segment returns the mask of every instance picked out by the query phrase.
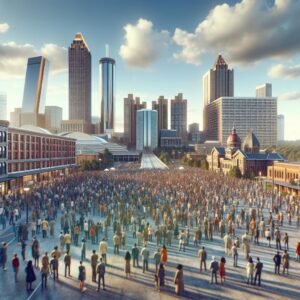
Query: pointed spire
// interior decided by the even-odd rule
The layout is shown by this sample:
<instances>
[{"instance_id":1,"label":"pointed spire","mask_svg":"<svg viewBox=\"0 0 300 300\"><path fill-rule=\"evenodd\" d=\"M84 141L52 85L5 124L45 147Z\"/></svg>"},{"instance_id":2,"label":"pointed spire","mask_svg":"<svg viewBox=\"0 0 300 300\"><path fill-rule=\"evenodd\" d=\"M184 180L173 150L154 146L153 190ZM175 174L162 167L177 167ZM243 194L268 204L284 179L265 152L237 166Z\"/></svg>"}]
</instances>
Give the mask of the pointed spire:
<instances>
[{"instance_id":1,"label":"pointed spire","mask_svg":"<svg viewBox=\"0 0 300 300\"><path fill-rule=\"evenodd\" d=\"M216 68L217 64L219 66L227 66L227 64L224 59L222 55L219 53L219 54L216 61L214 65Z\"/></svg>"}]
</instances>

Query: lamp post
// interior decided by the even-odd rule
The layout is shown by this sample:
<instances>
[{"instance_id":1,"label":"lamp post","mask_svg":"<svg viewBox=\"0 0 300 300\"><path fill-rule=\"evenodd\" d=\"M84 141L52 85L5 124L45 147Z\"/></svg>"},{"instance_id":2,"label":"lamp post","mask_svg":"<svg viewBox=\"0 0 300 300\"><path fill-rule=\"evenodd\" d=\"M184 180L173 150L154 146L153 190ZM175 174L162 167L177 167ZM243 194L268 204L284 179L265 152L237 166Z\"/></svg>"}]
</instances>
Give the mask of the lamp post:
<instances>
[{"instance_id":1,"label":"lamp post","mask_svg":"<svg viewBox=\"0 0 300 300\"><path fill-rule=\"evenodd\" d=\"M26 197L26 224L28 224L28 209L29 211L28 202L28 197L27 193L29 192L30 188L29 187L25 187L24 189Z\"/></svg>"}]
</instances>

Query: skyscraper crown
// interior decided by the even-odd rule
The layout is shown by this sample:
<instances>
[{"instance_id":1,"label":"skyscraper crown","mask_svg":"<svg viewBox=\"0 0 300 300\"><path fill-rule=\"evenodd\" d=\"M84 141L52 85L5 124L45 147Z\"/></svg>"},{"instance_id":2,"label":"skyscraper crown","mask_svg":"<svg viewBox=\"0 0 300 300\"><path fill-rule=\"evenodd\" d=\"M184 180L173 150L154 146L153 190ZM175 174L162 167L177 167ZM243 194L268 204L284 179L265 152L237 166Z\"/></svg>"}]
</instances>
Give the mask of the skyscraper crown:
<instances>
[{"instance_id":1,"label":"skyscraper crown","mask_svg":"<svg viewBox=\"0 0 300 300\"><path fill-rule=\"evenodd\" d=\"M227 64L221 54L219 54L216 61L214 65L214 67L219 66L227 66Z\"/></svg>"}]
</instances>

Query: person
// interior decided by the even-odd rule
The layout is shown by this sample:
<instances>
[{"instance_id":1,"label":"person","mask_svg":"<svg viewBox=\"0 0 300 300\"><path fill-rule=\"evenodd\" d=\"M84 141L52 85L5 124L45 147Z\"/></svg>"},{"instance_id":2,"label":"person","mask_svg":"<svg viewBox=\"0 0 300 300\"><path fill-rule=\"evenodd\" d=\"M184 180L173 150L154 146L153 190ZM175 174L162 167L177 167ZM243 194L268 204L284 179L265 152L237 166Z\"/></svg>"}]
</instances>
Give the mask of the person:
<instances>
[{"instance_id":1,"label":"person","mask_svg":"<svg viewBox=\"0 0 300 300\"><path fill-rule=\"evenodd\" d=\"M51 257L52 257L50 262L50 266L51 272L53 275L53 277L54 281L59 279L58 277L58 273L59 263L58 258L56 254L52 255L51 253Z\"/></svg>"},{"instance_id":2,"label":"person","mask_svg":"<svg viewBox=\"0 0 300 300\"><path fill-rule=\"evenodd\" d=\"M222 285L225 281L225 276L226 274L225 269L225 265L226 261L224 257L221 257L219 264L219 271L221 283Z\"/></svg>"},{"instance_id":3,"label":"person","mask_svg":"<svg viewBox=\"0 0 300 300\"><path fill-rule=\"evenodd\" d=\"M131 256L129 251L126 251L125 256L125 270L126 278L129 278L131 273L130 266Z\"/></svg>"},{"instance_id":4,"label":"person","mask_svg":"<svg viewBox=\"0 0 300 300\"><path fill-rule=\"evenodd\" d=\"M41 276L42 288L47 288L47 280L49 273L49 261L48 252L46 251L44 256L42 257L42 261Z\"/></svg>"},{"instance_id":5,"label":"person","mask_svg":"<svg viewBox=\"0 0 300 300\"><path fill-rule=\"evenodd\" d=\"M184 291L184 287L183 272L183 267L180 263L177 267L174 279L175 289L176 294L179 295Z\"/></svg>"},{"instance_id":6,"label":"person","mask_svg":"<svg viewBox=\"0 0 300 300\"><path fill-rule=\"evenodd\" d=\"M19 259L17 255L17 253L15 253L12 259L12 265L15 276L15 282L18 282L18 276L19 268L20 264Z\"/></svg>"},{"instance_id":7,"label":"person","mask_svg":"<svg viewBox=\"0 0 300 300\"><path fill-rule=\"evenodd\" d=\"M155 265L156 269L156 273L157 273L159 265L160 265L161 257L160 249L158 249L154 254L153 258L154 258Z\"/></svg>"},{"instance_id":8,"label":"person","mask_svg":"<svg viewBox=\"0 0 300 300\"><path fill-rule=\"evenodd\" d=\"M207 254L204 246L203 245L202 250L201 248L198 252L198 257L200 257L200 272L202 272L202 265L204 265L205 272L206 270L206 264Z\"/></svg>"},{"instance_id":9,"label":"person","mask_svg":"<svg viewBox=\"0 0 300 300\"><path fill-rule=\"evenodd\" d=\"M83 261L86 257L86 240L84 239L82 239L81 248L81 261Z\"/></svg>"},{"instance_id":10,"label":"person","mask_svg":"<svg viewBox=\"0 0 300 300\"><path fill-rule=\"evenodd\" d=\"M254 285L256 285L256 282L258 278L258 285L261 286L261 275L263 267L263 263L260 262L260 258L258 256L257 258L257 262L255 268L255 274L254 281Z\"/></svg>"},{"instance_id":11,"label":"person","mask_svg":"<svg viewBox=\"0 0 300 300\"><path fill-rule=\"evenodd\" d=\"M32 283L36 280L36 276L34 270L32 262L32 260L29 260L25 269L26 277L26 290L28 291L32 291Z\"/></svg>"},{"instance_id":12,"label":"person","mask_svg":"<svg viewBox=\"0 0 300 300\"><path fill-rule=\"evenodd\" d=\"M134 267L139 267L138 256L139 258L139 250L136 243L135 243L133 248L132 249L133 266Z\"/></svg>"},{"instance_id":13,"label":"person","mask_svg":"<svg viewBox=\"0 0 300 300\"><path fill-rule=\"evenodd\" d=\"M271 241L271 233L269 228L268 228L265 233L265 236L268 242L268 246L271 247L270 243Z\"/></svg>"},{"instance_id":14,"label":"person","mask_svg":"<svg viewBox=\"0 0 300 300\"><path fill-rule=\"evenodd\" d=\"M2 265L3 271L7 271L6 265L7 261L7 244L6 242L2 242L2 245L0 249L0 262Z\"/></svg>"},{"instance_id":15,"label":"person","mask_svg":"<svg viewBox=\"0 0 300 300\"><path fill-rule=\"evenodd\" d=\"M161 250L161 261L160 259L161 263L163 263L165 266L167 262L167 249L165 245L164 244Z\"/></svg>"},{"instance_id":16,"label":"person","mask_svg":"<svg viewBox=\"0 0 300 300\"><path fill-rule=\"evenodd\" d=\"M298 242L296 246L295 252L296 256L296 261L300 261L300 242Z\"/></svg>"},{"instance_id":17,"label":"person","mask_svg":"<svg viewBox=\"0 0 300 300\"><path fill-rule=\"evenodd\" d=\"M233 266L236 267L238 266L238 252L236 243L234 243L232 247L232 252L233 262Z\"/></svg>"},{"instance_id":18,"label":"person","mask_svg":"<svg viewBox=\"0 0 300 300\"><path fill-rule=\"evenodd\" d=\"M119 254L120 241L120 237L116 234L113 236L114 250L114 254Z\"/></svg>"},{"instance_id":19,"label":"person","mask_svg":"<svg viewBox=\"0 0 300 300\"><path fill-rule=\"evenodd\" d=\"M246 267L247 277L247 284L249 284L249 279L250 281L251 286L253 283L254 265L253 260L251 256L250 256L247 263Z\"/></svg>"},{"instance_id":20,"label":"person","mask_svg":"<svg viewBox=\"0 0 300 300\"><path fill-rule=\"evenodd\" d=\"M284 247L285 245L285 250L287 250L288 252L289 248L289 238L288 233L285 233L284 238L283 236Z\"/></svg>"},{"instance_id":21,"label":"person","mask_svg":"<svg viewBox=\"0 0 300 300\"><path fill-rule=\"evenodd\" d=\"M61 251L62 254L64 251L65 242L65 238L63 232L61 231L59 236L59 240Z\"/></svg>"},{"instance_id":22,"label":"person","mask_svg":"<svg viewBox=\"0 0 300 300\"><path fill-rule=\"evenodd\" d=\"M165 273L164 264L161 263L158 270L156 272L155 279L157 290L160 292L163 287L164 287L165 283Z\"/></svg>"},{"instance_id":23,"label":"person","mask_svg":"<svg viewBox=\"0 0 300 300\"><path fill-rule=\"evenodd\" d=\"M210 262L211 278L211 283L213 283L213 277L215 277L215 282L217 285L217 272L219 268L218 262L216 260L215 256L212 256L212 261Z\"/></svg>"},{"instance_id":24,"label":"person","mask_svg":"<svg viewBox=\"0 0 300 300\"><path fill-rule=\"evenodd\" d=\"M282 263L283 269L283 273L284 275L286 270L287 272L287 276L289 273L289 263L290 257L288 252L286 251L288 250L284 250L284 254L282 256Z\"/></svg>"},{"instance_id":25,"label":"person","mask_svg":"<svg viewBox=\"0 0 300 300\"><path fill-rule=\"evenodd\" d=\"M40 251L39 247L40 249L39 243L36 237L35 236L32 242L32 256L34 260L34 266L35 268L39 268L39 261Z\"/></svg>"},{"instance_id":26,"label":"person","mask_svg":"<svg viewBox=\"0 0 300 300\"><path fill-rule=\"evenodd\" d=\"M69 251L67 251L64 256L65 272L65 277L67 277L67 273L70 278L70 270L71 260L71 256Z\"/></svg>"},{"instance_id":27,"label":"person","mask_svg":"<svg viewBox=\"0 0 300 300\"><path fill-rule=\"evenodd\" d=\"M82 265L82 261L80 261L80 264L78 268L79 269L79 273L78 278L80 282L80 292L83 292L87 289L84 287L84 283L86 278L86 273L85 266Z\"/></svg>"},{"instance_id":28,"label":"person","mask_svg":"<svg viewBox=\"0 0 300 300\"><path fill-rule=\"evenodd\" d=\"M101 256L100 261L97 266L98 282L98 287L97 291L100 291L100 283L102 279L103 289L104 291L105 289L105 282L104 278L105 274L105 262L104 264L103 259Z\"/></svg>"},{"instance_id":29,"label":"person","mask_svg":"<svg viewBox=\"0 0 300 300\"><path fill-rule=\"evenodd\" d=\"M21 253L23 261L27 260L26 259L26 243L24 239L22 239L21 242Z\"/></svg>"},{"instance_id":30,"label":"person","mask_svg":"<svg viewBox=\"0 0 300 300\"><path fill-rule=\"evenodd\" d=\"M67 231L65 235L64 236L64 243L66 246L66 251L69 251L70 253L71 240L71 236L68 231Z\"/></svg>"},{"instance_id":31,"label":"person","mask_svg":"<svg viewBox=\"0 0 300 300\"><path fill-rule=\"evenodd\" d=\"M141 254L143 262L143 273L145 273L145 270L148 271L148 263L149 255L150 255L149 251L146 246L146 244L142 250L141 249Z\"/></svg>"},{"instance_id":32,"label":"person","mask_svg":"<svg viewBox=\"0 0 300 300\"><path fill-rule=\"evenodd\" d=\"M108 245L104 237L101 242L99 244L99 251L100 255L103 259L105 264L107 264L107 255Z\"/></svg>"},{"instance_id":33,"label":"person","mask_svg":"<svg viewBox=\"0 0 300 300\"><path fill-rule=\"evenodd\" d=\"M274 255L273 259L275 266L275 274L278 273L276 274L280 274L281 257L280 253L279 252L278 250L277 254Z\"/></svg>"},{"instance_id":34,"label":"person","mask_svg":"<svg viewBox=\"0 0 300 300\"><path fill-rule=\"evenodd\" d=\"M96 282L96 270L98 262L98 255L96 254L96 250L93 250L92 253L93 253L91 257L91 261L92 273L92 281L95 282Z\"/></svg>"},{"instance_id":35,"label":"person","mask_svg":"<svg viewBox=\"0 0 300 300\"><path fill-rule=\"evenodd\" d=\"M280 249L281 251L281 233L278 227L277 227L275 231L276 248L277 250Z\"/></svg>"}]
</instances>

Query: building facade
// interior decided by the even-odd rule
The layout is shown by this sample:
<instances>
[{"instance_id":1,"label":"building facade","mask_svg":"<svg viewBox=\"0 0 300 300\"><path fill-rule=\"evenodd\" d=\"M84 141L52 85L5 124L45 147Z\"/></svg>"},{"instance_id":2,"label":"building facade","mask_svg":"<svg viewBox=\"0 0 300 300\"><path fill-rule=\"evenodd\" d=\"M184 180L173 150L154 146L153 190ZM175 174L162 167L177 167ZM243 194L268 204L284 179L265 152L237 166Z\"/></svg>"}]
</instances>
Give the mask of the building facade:
<instances>
[{"instance_id":1,"label":"building facade","mask_svg":"<svg viewBox=\"0 0 300 300\"><path fill-rule=\"evenodd\" d=\"M7 169L8 163L8 127L9 123L6 121L0 120L0 194L1 194L6 191L5 190L5 183L2 182L6 181L8 168Z\"/></svg>"},{"instance_id":2,"label":"building facade","mask_svg":"<svg viewBox=\"0 0 300 300\"><path fill-rule=\"evenodd\" d=\"M95 133L94 132L94 125L84 120L63 120L61 123L61 131L64 132L83 132L89 134Z\"/></svg>"},{"instance_id":3,"label":"building facade","mask_svg":"<svg viewBox=\"0 0 300 300\"><path fill-rule=\"evenodd\" d=\"M63 112L61 107L55 106L46 106L45 109L45 128L51 132L53 133L57 133L60 132L61 129L62 117Z\"/></svg>"},{"instance_id":4,"label":"building facade","mask_svg":"<svg viewBox=\"0 0 300 300\"><path fill-rule=\"evenodd\" d=\"M226 145L227 135L233 125L235 126L239 133L240 139L244 139L250 131L254 131L260 142L262 147L266 147L276 145L277 139L277 98L271 97L261 98L239 97L221 97L208 105L207 108L208 125L206 133L206 138L210 140L218 140L222 145Z\"/></svg>"},{"instance_id":5,"label":"building facade","mask_svg":"<svg viewBox=\"0 0 300 300\"><path fill-rule=\"evenodd\" d=\"M113 133L114 129L115 100L115 60L106 56L105 58L100 59L99 64L100 91L101 103L101 123L100 127L101 133Z\"/></svg>"},{"instance_id":6,"label":"building facade","mask_svg":"<svg viewBox=\"0 0 300 300\"><path fill-rule=\"evenodd\" d=\"M183 99L183 95L182 93L178 93L178 95L174 97L176 98L171 100L171 129L176 130L181 138L182 138L182 143L186 145L187 139L187 100Z\"/></svg>"},{"instance_id":7,"label":"building facade","mask_svg":"<svg viewBox=\"0 0 300 300\"><path fill-rule=\"evenodd\" d=\"M0 92L0 120L4 120L6 121L8 120L7 111L7 97L6 93Z\"/></svg>"},{"instance_id":8,"label":"building facade","mask_svg":"<svg viewBox=\"0 0 300 300\"><path fill-rule=\"evenodd\" d=\"M14 127L20 127L21 125L21 113L22 109L20 108L15 108L13 112L10 112L10 125Z\"/></svg>"},{"instance_id":9,"label":"building facade","mask_svg":"<svg viewBox=\"0 0 300 300\"><path fill-rule=\"evenodd\" d=\"M156 101L152 101L152 110L156 110L158 113L158 136L160 136L160 134L161 130L166 129L168 129L168 100L163 97L165 96L159 96L158 100Z\"/></svg>"},{"instance_id":10,"label":"building facade","mask_svg":"<svg viewBox=\"0 0 300 300\"><path fill-rule=\"evenodd\" d=\"M136 129L136 150L141 151L145 149L148 150L152 150L156 148L157 148L158 144L158 128L157 130L158 124L157 115L158 115L157 111L147 109L137 110Z\"/></svg>"},{"instance_id":11,"label":"building facade","mask_svg":"<svg viewBox=\"0 0 300 300\"><path fill-rule=\"evenodd\" d=\"M68 50L69 70L69 120L82 120L87 123L91 123L91 54L88 46L84 39L83 35L81 33L77 33L73 41Z\"/></svg>"},{"instance_id":12,"label":"building facade","mask_svg":"<svg viewBox=\"0 0 300 300\"><path fill-rule=\"evenodd\" d=\"M259 98L272 97L272 84L268 83L266 83L261 85L257 87L256 88L256 98Z\"/></svg>"},{"instance_id":13,"label":"building facade","mask_svg":"<svg viewBox=\"0 0 300 300\"><path fill-rule=\"evenodd\" d=\"M229 69L227 64L221 54L219 54L217 59L215 63L211 69L203 76L203 101L204 105L203 118L203 127L205 134L208 129L210 120L207 114L207 106L211 103L217 99L221 97L234 97L234 73L233 69Z\"/></svg>"},{"instance_id":14,"label":"building facade","mask_svg":"<svg viewBox=\"0 0 300 300\"><path fill-rule=\"evenodd\" d=\"M137 124L136 121L137 111L142 109L146 109L148 107L147 106L146 102L141 102L140 98L136 97L134 98L133 94L128 94L128 98L124 98L124 142L130 147L135 147L136 145L136 128Z\"/></svg>"},{"instance_id":15,"label":"building facade","mask_svg":"<svg viewBox=\"0 0 300 300\"><path fill-rule=\"evenodd\" d=\"M277 141L284 141L285 137L285 120L284 115L278 115L277 118Z\"/></svg>"},{"instance_id":16,"label":"building facade","mask_svg":"<svg viewBox=\"0 0 300 300\"><path fill-rule=\"evenodd\" d=\"M176 130L168 130L164 129L160 131L160 147L163 148L181 148L182 146L182 139L178 134Z\"/></svg>"}]
</instances>

